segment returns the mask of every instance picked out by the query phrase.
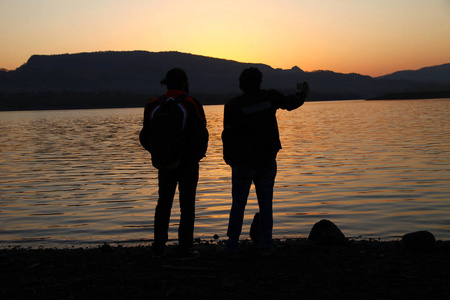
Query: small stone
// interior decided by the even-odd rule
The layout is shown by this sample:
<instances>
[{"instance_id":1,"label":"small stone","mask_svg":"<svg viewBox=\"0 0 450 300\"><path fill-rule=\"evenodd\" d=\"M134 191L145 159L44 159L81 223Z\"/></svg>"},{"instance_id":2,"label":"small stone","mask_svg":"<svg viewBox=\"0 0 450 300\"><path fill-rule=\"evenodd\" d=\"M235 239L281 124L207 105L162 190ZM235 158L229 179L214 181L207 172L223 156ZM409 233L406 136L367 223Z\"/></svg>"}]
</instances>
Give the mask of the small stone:
<instances>
[{"instance_id":1,"label":"small stone","mask_svg":"<svg viewBox=\"0 0 450 300\"><path fill-rule=\"evenodd\" d=\"M111 246L109 244L105 243L100 247L100 251L103 253L109 253L113 252L113 250Z\"/></svg>"}]
</instances>

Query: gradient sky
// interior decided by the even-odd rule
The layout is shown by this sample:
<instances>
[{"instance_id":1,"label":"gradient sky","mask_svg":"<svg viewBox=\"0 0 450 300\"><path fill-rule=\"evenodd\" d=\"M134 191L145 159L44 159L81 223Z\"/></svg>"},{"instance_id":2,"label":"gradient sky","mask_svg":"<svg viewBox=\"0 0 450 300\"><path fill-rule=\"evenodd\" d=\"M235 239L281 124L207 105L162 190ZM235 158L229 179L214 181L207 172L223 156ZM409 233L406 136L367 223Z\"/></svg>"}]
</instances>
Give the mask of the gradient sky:
<instances>
[{"instance_id":1,"label":"gradient sky","mask_svg":"<svg viewBox=\"0 0 450 300\"><path fill-rule=\"evenodd\" d=\"M144 50L149 51L177 51L245 62L268 64L273 67L287 69L297 66L306 71L329 70L345 73L353 72L373 76L385 75L396 71L450 63L450 0L230 0L226 1L200 0L0 0L0 68L12 70L26 62L31 55L108 51Z\"/></svg>"}]
</instances>

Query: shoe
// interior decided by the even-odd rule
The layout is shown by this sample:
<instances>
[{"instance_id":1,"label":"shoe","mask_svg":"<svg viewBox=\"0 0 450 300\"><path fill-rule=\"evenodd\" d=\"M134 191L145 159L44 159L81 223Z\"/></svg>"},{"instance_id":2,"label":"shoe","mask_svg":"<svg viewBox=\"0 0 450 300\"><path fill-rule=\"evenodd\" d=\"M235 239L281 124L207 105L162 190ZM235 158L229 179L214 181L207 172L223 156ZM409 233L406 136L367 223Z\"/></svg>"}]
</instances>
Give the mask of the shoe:
<instances>
[{"instance_id":1,"label":"shoe","mask_svg":"<svg viewBox=\"0 0 450 300\"><path fill-rule=\"evenodd\" d=\"M152 258L157 259L161 259L167 256L167 251L164 249L163 251L159 251L155 252L155 250L152 255Z\"/></svg>"},{"instance_id":2,"label":"shoe","mask_svg":"<svg viewBox=\"0 0 450 300\"><path fill-rule=\"evenodd\" d=\"M200 256L199 252L194 250L182 250L177 252L177 255L175 259L181 261L186 261L198 259Z\"/></svg>"},{"instance_id":3,"label":"shoe","mask_svg":"<svg viewBox=\"0 0 450 300\"><path fill-rule=\"evenodd\" d=\"M216 251L219 255L229 258L237 258L239 253L238 250L231 250L226 247L227 246L217 246Z\"/></svg>"},{"instance_id":4,"label":"shoe","mask_svg":"<svg viewBox=\"0 0 450 300\"><path fill-rule=\"evenodd\" d=\"M273 248L262 248L261 250L260 248L260 253L261 257L270 257L275 255L276 253L275 249Z\"/></svg>"},{"instance_id":5,"label":"shoe","mask_svg":"<svg viewBox=\"0 0 450 300\"><path fill-rule=\"evenodd\" d=\"M165 246L160 247L156 246L152 246L152 258L159 259L161 259L167 256L167 250Z\"/></svg>"}]
</instances>

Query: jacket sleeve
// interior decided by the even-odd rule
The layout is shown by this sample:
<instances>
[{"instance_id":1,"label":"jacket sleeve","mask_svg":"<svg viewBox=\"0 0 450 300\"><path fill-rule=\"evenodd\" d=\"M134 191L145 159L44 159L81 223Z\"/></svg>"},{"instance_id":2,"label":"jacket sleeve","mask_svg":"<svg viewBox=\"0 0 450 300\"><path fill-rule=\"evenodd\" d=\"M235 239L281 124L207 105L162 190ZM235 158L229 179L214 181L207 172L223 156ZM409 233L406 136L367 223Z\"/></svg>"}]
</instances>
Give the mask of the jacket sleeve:
<instances>
[{"instance_id":1,"label":"jacket sleeve","mask_svg":"<svg viewBox=\"0 0 450 300\"><path fill-rule=\"evenodd\" d=\"M143 126L139 134L139 139L142 146L148 151L150 151L151 147L151 144L148 137L149 128L150 124L149 119L149 105L147 104L144 110L143 125Z\"/></svg>"},{"instance_id":2,"label":"jacket sleeve","mask_svg":"<svg viewBox=\"0 0 450 300\"><path fill-rule=\"evenodd\" d=\"M278 108L284 109L290 111L298 108L303 105L305 100L307 96L307 93L303 92L304 91L301 92L286 96L277 91L274 90L268 91L273 94L273 98L274 100L273 104Z\"/></svg>"},{"instance_id":3,"label":"jacket sleeve","mask_svg":"<svg viewBox=\"0 0 450 300\"><path fill-rule=\"evenodd\" d=\"M209 138L209 134L207 128L207 124L205 115L203 107L199 101L193 98L192 99L194 104L195 112L193 112L195 116L193 124L193 135L192 137L193 141L192 146L193 144L193 153L198 161L199 161L206 156Z\"/></svg>"},{"instance_id":4,"label":"jacket sleeve","mask_svg":"<svg viewBox=\"0 0 450 300\"><path fill-rule=\"evenodd\" d=\"M226 164L232 166L236 163L238 150L237 147L238 142L237 139L238 133L234 127L233 115L230 111L230 107L226 104L224 107L223 131L222 133L223 153L223 157Z\"/></svg>"}]
</instances>

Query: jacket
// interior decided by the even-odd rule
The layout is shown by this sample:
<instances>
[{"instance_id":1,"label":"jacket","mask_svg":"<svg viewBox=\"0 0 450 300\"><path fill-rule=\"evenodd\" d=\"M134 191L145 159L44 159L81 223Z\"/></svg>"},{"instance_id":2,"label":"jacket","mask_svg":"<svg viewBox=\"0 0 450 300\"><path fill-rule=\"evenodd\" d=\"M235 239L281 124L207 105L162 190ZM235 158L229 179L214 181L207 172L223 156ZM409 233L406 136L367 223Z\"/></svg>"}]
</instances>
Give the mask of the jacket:
<instances>
[{"instance_id":1,"label":"jacket","mask_svg":"<svg viewBox=\"0 0 450 300\"><path fill-rule=\"evenodd\" d=\"M231 166L238 165L257 165L272 161L276 158L278 152L282 147L280 140L276 114L277 109L292 110L302 106L307 95L303 92L292 95L286 96L279 92L274 90L257 90L245 92L241 95L228 101L225 105L224 112L224 129L222 133L223 151L224 161Z\"/></svg>"},{"instance_id":2,"label":"jacket","mask_svg":"<svg viewBox=\"0 0 450 300\"><path fill-rule=\"evenodd\" d=\"M207 150L209 135L206 125L206 117L202 105L194 98L183 91L173 90L169 90L164 95L165 99L171 98L175 98L184 94L184 96L180 102L185 109L186 118L185 125L185 145L183 146L182 161L200 161L205 155ZM146 137L146 133L148 132L151 125L151 113L158 104L159 106L159 97L156 97L147 102L144 110L143 127L139 136L141 145L150 152L152 151L152 145Z\"/></svg>"}]
</instances>

